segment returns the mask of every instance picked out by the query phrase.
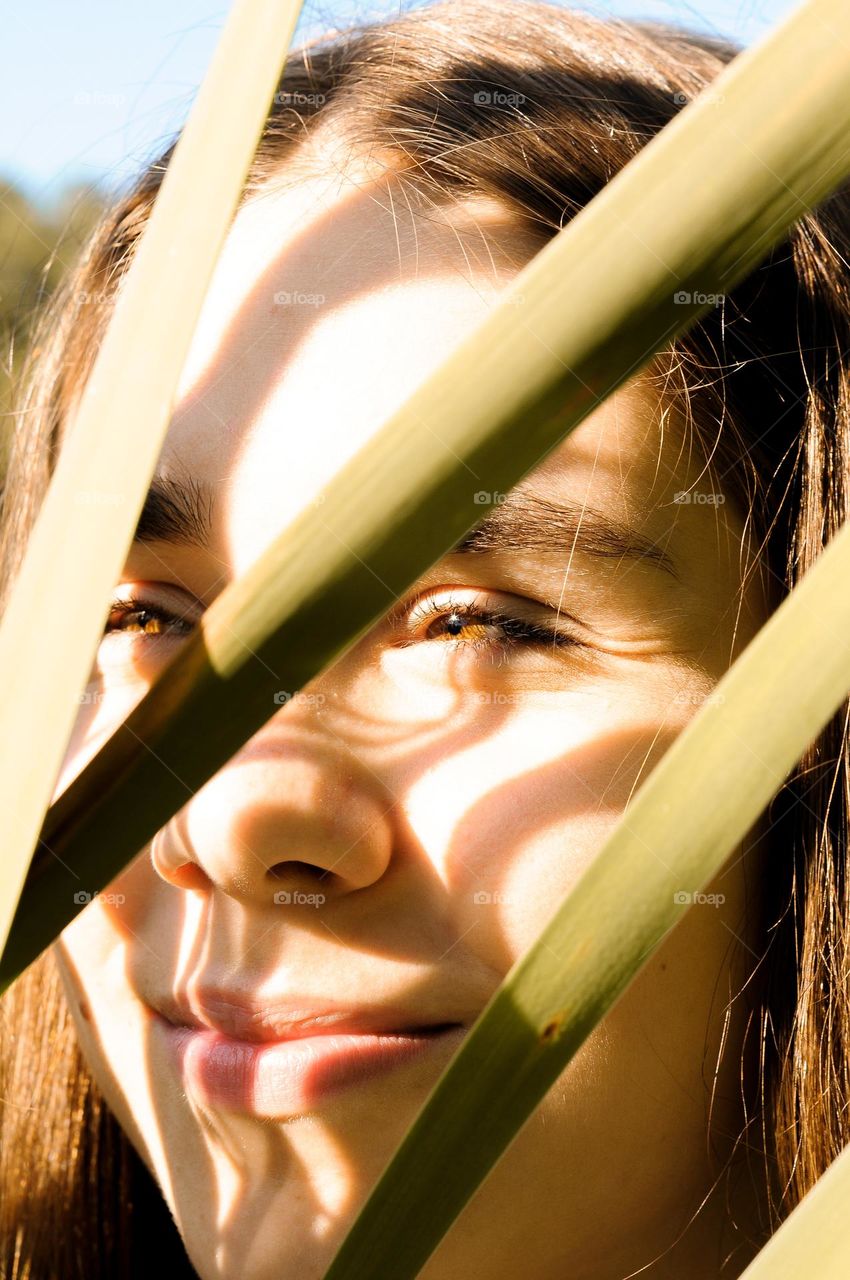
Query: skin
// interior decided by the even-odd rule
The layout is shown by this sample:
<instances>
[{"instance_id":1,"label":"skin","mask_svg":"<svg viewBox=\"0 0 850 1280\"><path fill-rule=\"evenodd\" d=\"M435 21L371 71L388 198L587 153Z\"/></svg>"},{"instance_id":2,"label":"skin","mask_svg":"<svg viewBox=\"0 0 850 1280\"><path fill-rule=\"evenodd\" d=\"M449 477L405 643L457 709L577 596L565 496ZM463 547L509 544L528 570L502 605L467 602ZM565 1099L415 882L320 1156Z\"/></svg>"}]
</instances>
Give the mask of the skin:
<instances>
[{"instance_id":1,"label":"skin","mask_svg":"<svg viewBox=\"0 0 850 1280\"><path fill-rule=\"evenodd\" d=\"M418 623L413 644L380 622L308 689L324 697L285 704L107 889L64 930L54 947L84 1053L100 1088L161 1187L201 1280L320 1280L369 1191L455 1049L433 1048L424 1057L337 1093L303 1114L260 1117L206 1104L189 1092L153 1033L148 998L214 980L356 1005L368 998L470 1025L618 822L626 803L769 612L752 582L739 600L744 515L733 502L674 503L680 490L723 493L675 416L641 377L611 396L525 478L520 487L626 518L676 557L679 580L642 561L523 551L442 558L399 603L482 594L501 608L536 602L536 615L558 625L558 605L579 623L580 648L482 652L451 638L434 618ZM250 566L287 522L492 307L533 250L506 212L484 201L414 218L395 179L351 168L344 180L322 171L277 188L239 212L227 240L184 371L159 470L209 480L216 488L212 543L205 549L157 543L133 548L120 584L165 607L201 610ZM738 1275L752 1253L744 1240L756 1210L744 1189L733 1192L740 1235L728 1228L722 1195L707 1197L742 1124L738 1098L745 981L754 962L753 855L736 852L707 890L725 899L688 910L570 1064L421 1273L428 1280L464 1277L615 1280L640 1269L652 1277ZM105 636L56 789L57 796L143 694L182 641L127 632ZM270 868L280 886L326 890L322 907L273 905ZM320 302L274 303L279 291L321 296Z\"/></svg>"}]
</instances>

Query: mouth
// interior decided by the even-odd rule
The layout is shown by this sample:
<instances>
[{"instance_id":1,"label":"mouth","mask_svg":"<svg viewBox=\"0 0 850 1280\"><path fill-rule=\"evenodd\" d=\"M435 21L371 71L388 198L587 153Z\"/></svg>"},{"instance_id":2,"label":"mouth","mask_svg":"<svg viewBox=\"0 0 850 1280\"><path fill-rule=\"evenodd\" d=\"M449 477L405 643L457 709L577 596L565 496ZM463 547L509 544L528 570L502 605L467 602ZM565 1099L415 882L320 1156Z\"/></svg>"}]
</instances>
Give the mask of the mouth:
<instances>
[{"instance_id":1,"label":"mouth","mask_svg":"<svg viewBox=\"0 0 850 1280\"><path fill-rule=\"evenodd\" d=\"M332 1096L369 1083L404 1065L452 1057L469 1028L460 1023L450 1022L378 1032L337 1030L332 1026L319 1028L317 1033L279 1039L249 1040L237 1038L210 1027L175 1024L152 1009L154 1029L188 1094L204 1106L244 1112L267 1118L295 1116L314 1109Z\"/></svg>"}]
</instances>

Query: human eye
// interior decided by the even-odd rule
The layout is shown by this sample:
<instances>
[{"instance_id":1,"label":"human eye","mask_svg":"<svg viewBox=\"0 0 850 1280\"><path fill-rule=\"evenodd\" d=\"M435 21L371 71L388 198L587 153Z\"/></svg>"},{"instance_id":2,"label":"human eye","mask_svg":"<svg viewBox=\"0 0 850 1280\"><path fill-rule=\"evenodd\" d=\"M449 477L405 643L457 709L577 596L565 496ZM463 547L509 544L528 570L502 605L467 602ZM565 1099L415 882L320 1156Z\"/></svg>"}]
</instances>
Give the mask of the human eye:
<instances>
[{"instance_id":1,"label":"human eye","mask_svg":"<svg viewBox=\"0 0 850 1280\"><path fill-rule=\"evenodd\" d=\"M201 610L187 607L185 599L179 600L175 592L165 593L162 588L157 592L123 585L113 594L104 630L102 644L130 644L170 642L188 635L195 629Z\"/></svg>"},{"instance_id":2,"label":"human eye","mask_svg":"<svg viewBox=\"0 0 850 1280\"><path fill-rule=\"evenodd\" d=\"M542 617L543 607L514 597L510 607L480 593L465 598L454 592L425 596L409 607L398 605L391 615L391 621L400 625L402 647L427 642L454 650L465 650L501 658L507 657L516 650L558 650L586 648L575 628L560 623L556 626Z\"/></svg>"}]
</instances>

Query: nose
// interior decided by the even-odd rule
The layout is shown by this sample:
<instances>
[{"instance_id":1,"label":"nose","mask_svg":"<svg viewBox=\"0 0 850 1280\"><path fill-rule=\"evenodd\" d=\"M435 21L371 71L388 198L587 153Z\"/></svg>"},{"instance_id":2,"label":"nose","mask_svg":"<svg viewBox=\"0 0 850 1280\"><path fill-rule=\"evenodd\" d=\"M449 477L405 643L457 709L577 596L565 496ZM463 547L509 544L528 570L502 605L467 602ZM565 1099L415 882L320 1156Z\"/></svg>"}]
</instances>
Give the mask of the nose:
<instances>
[{"instance_id":1,"label":"nose","mask_svg":"<svg viewBox=\"0 0 850 1280\"><path fill-rule=\"evenodd\" d=\"M273 905L280 902L326 901L372 884L383 875L389 864L393 842L390 816L392 800L378 777L341 743L318 735L294 734L272 721L196 793L177 815L156 834L150 848L154 869L169 884L185 889L218 889L246 905ZM321 898L299 899L298 894L319 894Z\"/></svg>"}]
</instances>

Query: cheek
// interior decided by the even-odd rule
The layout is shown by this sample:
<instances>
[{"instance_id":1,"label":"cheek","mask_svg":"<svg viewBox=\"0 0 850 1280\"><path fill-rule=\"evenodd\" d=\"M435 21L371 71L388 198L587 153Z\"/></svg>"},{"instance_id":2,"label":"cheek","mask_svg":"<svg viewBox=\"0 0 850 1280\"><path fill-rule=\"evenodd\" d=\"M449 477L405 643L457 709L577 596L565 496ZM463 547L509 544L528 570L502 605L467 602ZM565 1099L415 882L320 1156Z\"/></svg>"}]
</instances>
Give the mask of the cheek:
<instances>
[{"instance_id":1,"label":"cheek","mask_svg":"<svg viewBox=\"0 0 850 1280\"><path fill-rule=\"evenodd\" d=\"M622 1122L636 1131L650 1115L653 1122L645 1153L660 1175L665 1168L671 1173L670 1153L676 1149L678 1159L704 1145L706 1120L710 1114L714 1146L719 1159L727 1156L744 1120L741 1108L742 1050L747 1034L752 1034L750 996L746 987L755 962L750 938L742 925L747 908L745 880L741 860L737 854L706 888L706 901L693 905L666 937L606 1017L603 1026L609 1049L606 1072L613 1089L632 1100Z\"/></svg>"},{"instance_id":2,"label":"cheek","mask_svg":"<svg viewBox=\"0 0 850 1280\"><path fill-rule=\"evenodd\" d=\"M140 893L138 881L142 872L141 863L149 857L146 849L124 871L102 890L75 888L73 892L77 901L85 901L86 905L63 930L55 944L57 959L67 975L72 976L83 1003L91 1004L85 997L87 988L104 989L108 986L124 988L127 969L127 951L134 934L132 917L139 904L144 905L149 888Z\"/></svg>"},{"instance_id":3,"label":"cheek","mask_svg":"<svg viewBox=\"0 0 850 1280\"><path fill-rule=\"evenodd\" d=\"M74 722L51 799L52 804L105 744L120 723L125 719L147 691L150 683L137 679L124 678L121 682L104 678L109 672L104 672L91 679L79 696L80 708Z\"/></svg>"},{"instance_id":4,"label":"cheek","mask_svg":"<svg viewBox=\"0 0 850 1280\"><path fill-rule=\"evenodd\" d=\"M458 936L498 972L504 972L529 947L615 827L632 793L668 748L680 728L660 720L620 723L593 717L593 700L586 698L578 709L518 714L494 734L448 756L419 779L406 795L407 818L443 879L454 911Z\"/></svg>"},{"instance_id":5,"label":"cheek","mask_svg":"<svg viewBox=\"0 0 850 1280\"><path fill-rule=\"evenodd\" d=\"M140 1047L145 1041L147 1013L129 985L132 956L143 938L145 954L152 970L167 959L157 946L157 935L147 923L156 898L155 889L156 876L147 846L123 871L101 890L75 887L74 893L85 897L86 905L63 930L52 947L83 1053L110 1101L125 1089L127 1078L136 1076ZM143 1097L147 1087L142 1077L137 1082Z\"/></svg>"},{"instance_id":6,"label":"cheek","mask_svg":"<svg viewBox=\"0 0 850 1280\"><path fill-rule=\"evenodd\" d=\"M147 1052L147 1017L138 1002L127 997L127 953L121 929L116 928L113 909L101 904L98 897L62 933L52 949L76 1031L81 1053L100 1091L143 1160L152 1168L150 1150L142 1135L157 1135L157 1105L153 1094Z\"/></svg>"}]
</instances>

